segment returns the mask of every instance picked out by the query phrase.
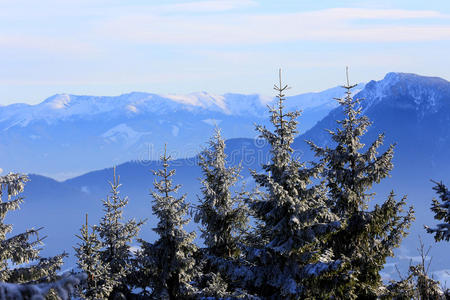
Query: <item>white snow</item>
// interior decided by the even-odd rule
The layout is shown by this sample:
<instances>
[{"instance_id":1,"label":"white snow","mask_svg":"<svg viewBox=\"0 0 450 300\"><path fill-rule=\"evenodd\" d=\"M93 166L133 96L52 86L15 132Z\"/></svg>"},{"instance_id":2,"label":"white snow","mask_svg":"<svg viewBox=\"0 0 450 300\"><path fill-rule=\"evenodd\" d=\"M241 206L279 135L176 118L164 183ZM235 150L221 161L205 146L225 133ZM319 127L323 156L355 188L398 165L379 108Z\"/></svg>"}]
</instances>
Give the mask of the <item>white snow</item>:
<instances>
[{"instance_id":1,"label":"white snow","mask_svg":"<svg viewBox=\"0 0 450 300\"><path fill-rule=\"evenodd\" d=\"M137 107L134 105L130 105L132 104L128 105L127 104L126 109L129 111L135 113L139 112L138 111Z\"/></svg>"},{"instance_id":2,"label":"white snow","mask_svg":"<svg viewBox=\"0 0 450 300\"><path fill-rule=\"evenodd\" d=\"M124 142L125 146L129 146L135 143L144 135L150 134L152 132L139 132L130 127L126 124L122 123L110 129L101 135L105 140L116 143L119 142Z\"/></svg>"},{"instance_id":3,"label":"white snow","mask_svg":"<svg viewBox=\"0 0 450 300\"><path fill-rule=\"evenodd\" d=\"M90 194L90 188L89 190L88 186L82 186L81 188L81 192L86 194Z\"/></svg>"},{"instance_id":4,"label":"white snow","mask_svg":"<svg viewBox=\"0 0 450 300\"><path fill-rule=\"evenodd\" d=\"M70 96L66 94L62 94L64 95L60 95L60 97L56 98L53 100L47 103L47 106L51 108L52 109L63 109L69 106L69 104L71 100Z\"/></svg>"},{"instance_id":5,"label":"white snow","mask_svg":"<svg viewBox=\"0 0 450 300\"><path fill-rule=\"evenodd\" d=\"M100 115L124 117L138 113L151 113L157 115L182 111L209 112L217 112L229 115L240 116L263 116L267 111L266 104L273 103L273 97L258 95L230 94L218 95L202 92L180 95L173 94L161 95L135 92L114 97L82 96L63 94L57 94L36 105L14 104L0 107L0 121L5 123L3 131L15 126L26 127L30 122L41 121L51 124L74 117L81 118L91 118ZM306 109L327 105L332 109L336 103L332 98L343 93L340 88L334 88L318 93L310 93L289 97L287 104L295 108Z\"/></svg>"},{"instance_id":6,"label":"white snow","mask_svg":"<svg viewBox=\"0 0 450 300\"><path fill-rule=\"evenodd\" d=\"M168 99L169 99L178 103L204 108L211 108L216 107L223 111L227 112L227 108L225 104L225 100L224 96L215 95L204 92L198 93L192 93L187 95L183 95L169 94L163 96Z\"/></svg>"}]
</instances>

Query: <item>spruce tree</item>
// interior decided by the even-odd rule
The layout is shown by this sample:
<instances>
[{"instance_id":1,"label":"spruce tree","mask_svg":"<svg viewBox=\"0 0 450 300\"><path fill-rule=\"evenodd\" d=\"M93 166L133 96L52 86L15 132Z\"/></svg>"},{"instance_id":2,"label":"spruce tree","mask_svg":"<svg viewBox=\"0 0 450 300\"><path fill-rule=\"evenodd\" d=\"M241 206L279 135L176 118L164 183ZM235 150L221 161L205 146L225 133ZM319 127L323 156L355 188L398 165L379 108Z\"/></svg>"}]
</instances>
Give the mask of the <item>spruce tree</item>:
<instances>
[{"instance_id":1,"label":"spruce tree","mask_svg":"<svg viewBox=\"0 0 450 300\"><path fill-rule=\"evenodd\" d=\"M368 193L373 185L388 176L393 167L392 161L394 145L390 145L384 153L378 156L378 149L383 143L384 135L380 134L376 140L365 150L361 138L366 132L371 123L367 116L362 115L362 108L358 99L353 98L351 90L357 85L349 85L347 74L346 94L345 98L337 99L345 114L345 119L337 121L338 127L336 131L328 130L334 143L334 147L319 147L311 141L307 141L325 168L322 174L326 179L332 211L338 216L343 227L331 240L331 244L335 257L345 262L346 271L341 273L339 278L333 278L329 283L335 285L336 296L350 299L359 298L375 298L383 294L385 290L379 274L388 256L393 256L393 249L399 245L413 219L413 211L411 207L405 215L401 214L405 204L406 196L400 201L396 201L393 191L382 205L376 205L373 210L368 211L368 200L375 195Z\"/></svg>"},{"instance_id":2,"label":"spruce tree","mask_svg":"<svg viewBox=\"0 0 450 300\"><path fill-rule=\"evenodd\" d=\"M81 227L80 235L75 235L80 239L80 243L78 243L78 247L75 247L76 256L78 260L77 262L78 266L87 276L83 286L81 286L81 297L92 300L108 298L117 282L110 280L108 281L102 280L111 273L109 263L101 261L101 257L100 252L103 246L95 231L91 229L89 233L88 216L86 213L86 224Z\"/></svg>"},{"instance_id":3,"label":"spruce tree","mask_svg":"<svg viewBox=\"0 0 450 300\"><path fill-rule=\"evenodd\" d=\"M128 203L128 197L124 198L120 197L120 184L114 168L113 181L109 183L111 188L111 192L103 202L103 208L104 214L99 225L94 227L95 232L98 233L101 242L102 248L99 252L101 263L104 264L109 272L105 272L100 275L99 281L106 286L113 286L113 290L110 294L109 298L120 297L118 295L129 296L130 292L128 287L129 283L129 277L133 269L131 264L132 256L130 249L130 244L137 235L144 221L137 221L133 219L123 222L123 209Z\"/></svg>"},{"instance_id":4,"label":"spruce tree","mask_svg":"<svg viewBox=\"0 0 450 300\"><path fill-rule=\"evenodd\" d=\"M267 242L261 246L257 244L254 249L249 248L248 258L255 266L253 273L253 289L257 295L272 299L298 299L327 297L328 292L324 286L319 287L318 283L319 279L323 274L337 269L340 265L338 261L333 261L330 251L324 247L326 241L329 237L339 226L336 216L328 209L323 185L312 180L319 175L321 168L320 164L313 164L310 168L295 158L291 145L297 133L297 119L300 111L284 112L285 91L289 88L281 83L281 69L279 86L275 85L274 89L278 92L277 98L278 102L276 107L270 108L271 122L274 127L274 132L262 126L256 126L261 138L266 140L270 146L271 161L262 166L265 172L260 174L253 171L253 177L263 193L259 196L248 201L255 218L259 220L261 225L258 234L262 234Z\"/></svg>"},{"instance_id":5,"label":"spruce tree","mask_svg":"<svg viewBox=\"0 0 450 300\"><path fill-rule=\"evenodd\" d=\"M432 205L431 209L435 214L434 219L444 222L437 224L435 228L426 227L428 233L434 233L436 242L444 240L449 241L450 239L450 193L447 187L441 182L433 182L437 185L432 188L436 191L439 196L440 200L434 199Z\"/></svg>"},{"instance_id":6,"label":"spruce tree","mask_svg":"<svg viewBox=\"0 0 450 300\"><path fill-rule=\"evenodd\" d=\"M195 236L194 232L188 233L182 228L190 221L186 216L189 207L185 202L186 194L177 198L175 195L181 186L173 184L172 178L175 174L175 170L169 170L169 164L171 157L167 155L165 148L164 153L161 157L162 169L153 172L157 178L154 182L154 189L151 193L153 200L152 212L159 220L157 227L153 229L159 235L159 239L152 244L141 240L141 249L137 254L137 259L140 273L149 277L141 278L140 287L145 288L142 281L146 280L151 292L151 296L155 299L187 299L193 296L196 291L193 285L195 262L194 256L196 251L196 247L193 243Z\"/></svg>"},{"instance_id":7,"label":"spruce tree","mask_svg":"<svg viewBox=\"0 0 450 300\"><path fill-rule=\"evenodd\" d=\"M219 271L221 263L224 259L229 261L239 257L240 253L240 249L239 245L242 241L242 234L245 230L247 223L247 217L248 211L240 199L240 193L233 194L232 188L235 186L239 178L240 166L234 167L226 167L225 142L221 135L220 129L216 128L214 137L209 142L209 148L204 150L199 156L199 164L203 173L200 203L194 221L202 223L201 236L204 240L206 247L203 259L204 263L203 278L205 281L202 293L207 296L225 297L233 294L234 287L232 283L223 272Z\"/></svg>"},{"instance_id":8,"label":"spruce tree","mask_svg":"<svg viewBox=\"0 0 450 300\"><path fill-rule=\"evenodd\" d=\"M13 173L10 173L4 176L0 176L0 282L17 283L44 282L48 282L56 279L56 271L59 270L66 253L49 258L40 258L39 253L40 249L36 247L44 240L37 235L41 229L30 229L25 232L15 235L10 235L12 229L12 225L4 223L5 216L10 211L16 210L23 201L23 197L19 195L23 192L25 184L29 180L26 175ZM37 238L33 241L29 241L33 236Z\"/></svg>"}]
</instances>

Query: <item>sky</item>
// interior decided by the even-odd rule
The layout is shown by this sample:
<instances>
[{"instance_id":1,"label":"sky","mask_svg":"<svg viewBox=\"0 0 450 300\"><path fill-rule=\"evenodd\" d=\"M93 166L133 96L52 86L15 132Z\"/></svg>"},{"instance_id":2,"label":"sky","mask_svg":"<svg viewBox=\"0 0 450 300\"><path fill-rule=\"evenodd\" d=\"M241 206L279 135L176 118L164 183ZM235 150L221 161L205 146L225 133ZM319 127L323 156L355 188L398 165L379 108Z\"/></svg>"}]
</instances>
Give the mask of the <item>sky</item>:
<instances>
[{"instance_id":1,"label":"sky","mask_svg":"<svg viewBox=\"0 0 450 300\"><path fill-rule=\"evenodd\" d=\"M0 104L5 105L18 102L36 104L57 93L85 95L116 95L137 91L165 94L169 93L182 94L203 91L215 94L234 93L273 95L272 85L277 81L278 69L282 68L284 81L292 87L291 94L322 90L345 83L345 66L350 67L350 80L355 83L382 79L387 72L408 72L450 79L450 0L375 0L346 1L328 0L263 1L253 0L202 0L196 1L118 0L0 0Z\"/></svg>"}]
</instances>

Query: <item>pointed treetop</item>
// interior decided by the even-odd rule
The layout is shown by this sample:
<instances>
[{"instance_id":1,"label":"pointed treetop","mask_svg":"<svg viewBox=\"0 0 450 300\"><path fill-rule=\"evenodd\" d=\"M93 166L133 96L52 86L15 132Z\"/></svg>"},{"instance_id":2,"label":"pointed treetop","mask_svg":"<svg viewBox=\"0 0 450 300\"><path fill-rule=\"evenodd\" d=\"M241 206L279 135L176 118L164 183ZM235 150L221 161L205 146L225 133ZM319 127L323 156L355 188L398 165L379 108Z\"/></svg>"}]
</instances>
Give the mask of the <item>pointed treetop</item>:
<instances>
[{"instance_id":1,"label":"pointed treetop","mask_svg":"<svg viewBox=\"0 0 450 300\"><path fill-rule=\"evenodd\" d=\"M349 68L350 67L346 66L346 85L342 86L343 88L347 89L347 95L351 89L357 86L357 84L355 84L351 85L349 79Z\"/></svg>"},{"instance_id":2,"label":"pointed treetop","mask_svg":"<svg viewBox=\"0 0 450 300\"><path fill-rule=\"evenodd\" d=\"M282 76L281 67L279 70L279 85L274 84L274 90L278 91L278 95L276 97L278 98L279 102L280 114L283 107L282 104L283 101L286 100L284 92L288 89L290 89L291 88L287 85L284 85L283 87L282 80Z\"/></svg>"},{"instance_id":3,"label":"pointed treetop","mask_svg":"<svg viewBox=\"0 0 450 300\"><path fill-rule=\"evenodd\" d=\"M117 182L119 178L116 177L116 166L114 166L113 169L113 184L116 185L117 185Z\"/></svg>"}]
</instances>

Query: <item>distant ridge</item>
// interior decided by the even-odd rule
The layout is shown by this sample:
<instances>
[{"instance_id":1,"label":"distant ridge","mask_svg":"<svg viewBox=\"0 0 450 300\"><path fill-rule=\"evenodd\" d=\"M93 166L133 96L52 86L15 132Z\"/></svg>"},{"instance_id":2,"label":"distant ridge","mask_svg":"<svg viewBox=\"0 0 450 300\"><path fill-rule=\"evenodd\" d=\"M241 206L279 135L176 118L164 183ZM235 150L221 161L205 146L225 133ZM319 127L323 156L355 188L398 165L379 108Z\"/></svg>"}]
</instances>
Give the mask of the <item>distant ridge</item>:
<instances>
[{"instance_id":1,"label":"distant ridge","mask_svg":"<svg viewBox=\"0 0 450 300\"><path fill-rule=\"evenodd\" d=\"M209 138L215 126L221 126L225 138L255 138L254 124L268 124L267 105L272 103L273 99L257 95L228 94L216 95L202 92L185 95L161 95L139 92L134 92L114 97L84 96L57 94L36 105L16 104L0 107L0 141L6 141L0 144L0 167L7 171L16 171L37 173L64 180L74 174L81 174L94 169L98 169L130 160L157 159L165 142L173 152L173 156L178 158L195 156ZM325 116L337 105L333 98L343 95L342 87L336 87L317 93L310 93L289 97L287 104L289 109L299 108L304 111L299 131L304 132ZM363 83L357 88L363 88Z\"/></svg>"}]
</instances>

